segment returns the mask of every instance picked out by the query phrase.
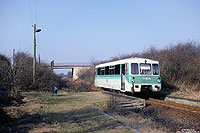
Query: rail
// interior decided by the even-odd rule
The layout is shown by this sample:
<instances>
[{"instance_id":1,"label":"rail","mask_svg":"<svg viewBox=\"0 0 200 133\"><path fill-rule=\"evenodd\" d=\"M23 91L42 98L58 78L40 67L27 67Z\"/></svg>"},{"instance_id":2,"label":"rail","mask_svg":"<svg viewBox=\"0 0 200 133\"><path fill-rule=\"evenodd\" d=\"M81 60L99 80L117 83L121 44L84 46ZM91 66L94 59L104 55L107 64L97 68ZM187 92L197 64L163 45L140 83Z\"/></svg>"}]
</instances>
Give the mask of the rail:
<instances>
[{"instance_id":1,"label":"rail","mask_svg":"<svg viewBox=\"0 0 200 133\"><path fill-rule=\"evenodd\" d=\"M188 105L181 104L169 101L165 101L151 98L150 97L147 101L146 99L146 103L149 104L154 104L163 106L171 108L176 110L180 112L182 112L193 115L198 116L200 117L200 108L198 107L196 107Z\"/></svg>"},{"instance_id":2,"label":"rail","mask_svg":"<svg viewBox=\"0 0 200 133\"><path fill-rule=\"evenodd\" d=\"M200 107L193 106L177 103L170 101L166 101L150 98L147 100L145 100L141 98L129 96L124 95L120 94L113 93L108 91L105 91L101 93L112 95L112 96L124 98L129 100L129 101L133 100L131 101L136 101L140 99L140 104L143 103L143 106L146 106L146 104L149 104L161 106L165 107L170 108L179 112L180 112L200 117Z\"/></svg>"}]
</instances>

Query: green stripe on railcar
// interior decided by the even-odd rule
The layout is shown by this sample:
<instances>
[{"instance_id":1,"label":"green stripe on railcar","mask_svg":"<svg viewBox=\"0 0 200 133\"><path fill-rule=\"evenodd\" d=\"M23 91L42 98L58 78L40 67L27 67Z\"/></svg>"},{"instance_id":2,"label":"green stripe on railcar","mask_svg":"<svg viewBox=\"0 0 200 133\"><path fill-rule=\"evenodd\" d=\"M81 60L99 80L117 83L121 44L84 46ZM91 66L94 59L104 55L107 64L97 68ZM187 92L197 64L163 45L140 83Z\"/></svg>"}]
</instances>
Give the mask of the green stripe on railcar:
<instances>
[{"instance_id":1,"label":"green stripe on railcar","mask_svg":"<svg viewBox=\"0 0 200 133\"><path fill-rule=\"evenodd\" d=\"M162 83L158 82L158 78L161 76L155 76L141 75L132 75L130 76L129 77L129 78L128 82L131 83L132 83L133 76L134 78L136 79L134 79L136 84L160 84Z\"/></svg>"}]
</instances>

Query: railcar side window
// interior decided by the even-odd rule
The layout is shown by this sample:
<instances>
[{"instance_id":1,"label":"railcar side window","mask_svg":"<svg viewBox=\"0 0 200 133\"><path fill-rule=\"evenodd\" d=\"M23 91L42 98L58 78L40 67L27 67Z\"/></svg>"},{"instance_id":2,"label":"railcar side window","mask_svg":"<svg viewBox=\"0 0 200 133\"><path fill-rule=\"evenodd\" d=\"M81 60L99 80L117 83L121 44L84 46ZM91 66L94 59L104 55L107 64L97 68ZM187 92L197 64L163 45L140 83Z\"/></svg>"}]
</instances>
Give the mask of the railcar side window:
<instances>
[{"instance_id":1,"label":"railcar side window","mask_svg":"<svg viewBox=\"0 0 200 133\"><path fill-rule=\"evenodd\" d=\"M109 75L109 66L106 66L105 69L105 75Z\"/></svg>"},{"instance_id":2,"label":"railcar side window","mask_svg":"<svg viewBox=\"0 0 200 133\"><path fill-rule=\"evenodd\" d=\"M101 69L99 68L97 68L97 75L101 75L100 74Z\"/></svg>"},{"instance_id":3,"label":"railcar side window","mask_svg":"<svg viewBox=\"0 0 200 133\"><path fill-rule=\"evenodd\" d=\"M131 74L139 74L138 69L138 64L136 63L132 63L131 66Z\"/></svg>"},{"instance_id":4,"label":"railcar side window","mask_svg":"<svg viewBox=\"0 0 200 133\"><path fill-rule=\"evenodd\" d=\"M101 70L100 75L104 75L105 71L105 68L101 68Z\"/></svg>"},{"instance_id":5,"label":"railcar side window","mask_svg":"<svg viewBox=\"0 0 200 133\"><path fill-rule=\"evenodd\" d=\"M115 74L118 75L120 74L120 65L115 65Z\"/></svg>"},{"instance_id":6,"label":"railcar side window","mask_svg":"<svg viewBox=\"0 0 200 133\"><path fill-rule=\"evenodd\" d=\"M110 68L110 75L114 75L115 74L114 70L115 72L115 66L110 66L109 70Z\"/></svg>"},{"instance_id":7,"label":"railcar side window","mask_svg":"<svg viewBox=\"0 0 200 133\"><path fill-rule=\"evenodd\" d=\"M151 64L141 63L140 66L140 74L145 75L151 75L152 73L151 68Z\"/></svg>"},{"instance_id":8,"label":"railcar side window","mask_svg":"<svg viewBox=\"0 0 200 133\"><path fill-rule=\"evenodd\" d=\"M159 75L159 68L158 64L152 64L153 68L153 75Z\"/></svg>"}]
</instances>

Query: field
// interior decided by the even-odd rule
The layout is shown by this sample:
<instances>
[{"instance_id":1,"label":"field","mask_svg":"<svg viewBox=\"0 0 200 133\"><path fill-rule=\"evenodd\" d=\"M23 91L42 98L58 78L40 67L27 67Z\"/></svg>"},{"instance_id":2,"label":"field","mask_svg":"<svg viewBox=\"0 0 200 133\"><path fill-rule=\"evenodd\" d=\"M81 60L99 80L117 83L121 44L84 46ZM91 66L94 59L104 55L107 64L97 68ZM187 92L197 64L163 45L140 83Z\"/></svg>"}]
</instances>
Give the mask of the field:
<instances>
[{"instance_id":1,"label":"field","mask_svg":"<svg viewBox=\"0 0 200 133\"><path fill-rule=\"evenodd\" d=\"M199 122L200 118L196 117L172 110L168 108L159 106L151 106L147 105L145 108L139 109L128 109L119 107L116 103L121 100L118 98L104 94L101 92L68 92L59 90L57 95L52 96L52 94L48 92L38 92L34 91L26 92L21 92L21 100L10 106L1 107L3 110L0 115L1 115L0 125L1 125L0 131L11 132L28 132L32 133L45 132L109 132L135 132L127 128L125 124L126 124L139 131L144 133L149 132L174 132L181 131L184 129L189 129L193 131L199 131ZM105 112L111 116L117 119L118 121L112 119L95 110L93 107L96 107L101 110Z\"/></svg>"},{"instance_id":2,"label":"field","mask_svg":"<svg viewBox=\"0 0 200 133\"><path fill-rule=\"evenodd\" d=\"M23 104L17 107L7 107L3 109L16 121L9 127L9 132L134 132L124 127L121 123L120 123L109 118L96 111L91 107L98 105L105 104L107 99L104 95L99 92L91 92L71 93L67 93L63 91L59 91L57 95L53 96L51 93L45 92L22 92L22 95L25 96L23 100Z\"/></svg>"}]
</instances>

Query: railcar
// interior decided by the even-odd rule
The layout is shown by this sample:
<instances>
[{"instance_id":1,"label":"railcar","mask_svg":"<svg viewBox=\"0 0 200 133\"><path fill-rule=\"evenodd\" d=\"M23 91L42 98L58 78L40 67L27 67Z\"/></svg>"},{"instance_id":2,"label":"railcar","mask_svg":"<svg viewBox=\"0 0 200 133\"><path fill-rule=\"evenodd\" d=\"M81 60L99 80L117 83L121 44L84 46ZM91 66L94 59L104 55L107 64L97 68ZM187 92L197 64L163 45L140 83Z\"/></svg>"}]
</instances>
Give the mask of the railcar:
<instances>
[{"instance_id":1,"label":"railcar","mask_svg":"<svg viewBox=\"0 0 200 133\"><path fill-rule=\"evenodd\" d=\"M106 88L111 89L118 90L122 92L133 92L131 93L137 92L150 91L155 92L159 92L161 89L161 79L159 66L159 62L157 61L144 58L127 58L129 59L124 59L116 61L109 62L97 65L95 68L95 86L98 87Z\"/></svg>"}]
</instances>

